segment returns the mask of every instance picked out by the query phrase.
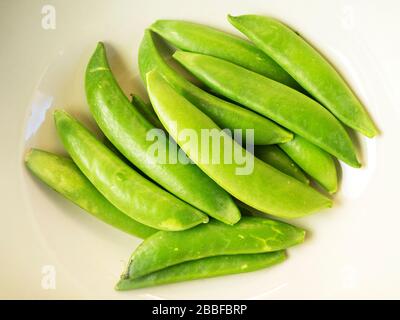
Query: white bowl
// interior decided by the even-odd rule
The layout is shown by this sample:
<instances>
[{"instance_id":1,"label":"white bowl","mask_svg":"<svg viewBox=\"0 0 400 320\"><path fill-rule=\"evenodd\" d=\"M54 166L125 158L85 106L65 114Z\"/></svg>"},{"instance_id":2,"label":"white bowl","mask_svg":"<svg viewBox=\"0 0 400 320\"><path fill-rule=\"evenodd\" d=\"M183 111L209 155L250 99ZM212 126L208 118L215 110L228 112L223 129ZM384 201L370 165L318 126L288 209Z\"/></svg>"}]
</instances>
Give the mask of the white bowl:
<instances>
[{"instance_id":1,"label":"white bowl","mask_svg":"<svg viewBox=\"0 0 400 320\"><path fill-rule=\"evenodd\" d=\"M43 0L21 2L9 1L1 3L0 17L1 61L0 84L2 95L0 125L2 145L1 172L2 220L0 224L0 298L50 298L186 299L195 298L222 299L339 298L400 298L400 231L400 212L397 200L400 195L400 152L398 148L400 135L400 92L398 84L400 47L398 40L400 4L394 2L368 1L302 1L276 0L242 1L238 0L168 1L47 1L52 7L43 7ZM146 94L138 76L137 51L144 29L155 20L162 18L184 19L203 23L236 33L226 20L227 13L236 14L253 13L269 15L279 18L297 30L320 50L340 71L365 104L383 133L374 140L358 137L363 156L364 168L359 170L343 166L342 184L333 209L293 222L309 230L309 236L304 244L289 250L289 260L275 267L251 273L143 289L127 292L115 292L113 288L131 253L140 241L94 219L33 178L23 165L23 157L29 147L34 146L57 152L63 152L53 125L52 112L53 108L65 108L92 126L84 94L83 75L85 66L98 40L105 41L113 70L126 93L136 92L142 95ZM55 30L46 16L55 8Z\"/></svg>"}]
</instances>

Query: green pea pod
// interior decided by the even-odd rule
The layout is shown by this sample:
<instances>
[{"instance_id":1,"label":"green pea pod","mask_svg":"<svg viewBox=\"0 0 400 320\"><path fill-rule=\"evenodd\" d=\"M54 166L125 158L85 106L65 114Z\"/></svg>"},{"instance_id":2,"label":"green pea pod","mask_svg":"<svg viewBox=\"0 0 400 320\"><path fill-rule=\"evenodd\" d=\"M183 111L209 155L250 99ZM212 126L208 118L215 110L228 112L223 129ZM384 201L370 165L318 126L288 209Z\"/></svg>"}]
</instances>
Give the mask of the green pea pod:
<instances>
[{"instance_id":1,"label":"green pea pod","mask_svg":"<svg viewBox=\"0 0 400 320\"><path fill-rule=\"evenodd\" d=\"M165 128L182 149L202 170L222 187L236 198L261 211L284 218L294 218L306 215L321 209L331 206L332 201L310 187L270 166L257 158L234 141L227 133L223 131L207 116L174 90L156 70L147 74L148 93L153 106L160 120ZM203 140L197 143L188 143L186 134L190 130L191 136L200 137L206 132L213 133L217 132L220 138L224 139L226 143L221 143L217 150L211 143L209 149L199 150L198 146L203 145ZM225 162L226 155L233 155ZM213 161L216 159L223 159L223 161Z\"/></svg>"},{"instance_id":2,"label":"green pea pod","mask_svg":"<svg viewBox=\"0 0 400 320\"><path fill-rule=\"evenodd\" d=\"M243 217L236 225L230 226L211 219L209 223L189 230L178 232L158 232L143 241L131 256L126 272L122 275L121 279L135 279L170 266L184 262L213 256L258 253L279 251L303 242L305 235L305 231L299 228L285 223L264 218L252 217Z\"/></svg>"},{"instance_id":3,"label":"green pea pod","mask_svg":"<svg viewBox=\"0 0 400 320\"><path fill-rule=\"evenodd\" d=\"M66 149L80 170L103 195L109 201L120 210L137 221L151 227L162 230L178 231L190 228L209 221L206 215L170 194L137 173L101 143L81 124L64 111L55 111L54 116L58 133Z\"/></svg>"},{"instance_id":4,"label":"green pea pod","mask_svg":"<svg viewBox=\"0 0 400 320\"><path fill-rule=\"evenodd\" d=\"M278 147L274 145L265 145L263 146L256 146L254 152L256 157L277 169L286 174L295 178L300 181L304 183L309 184L310 181L294 161L289 157Z\"/></svg>"},{"instance_id":5,"label":"green pea pod","mask_svg":"<svg viewBox=\"0 0 400 320\"><path fill-rule=\"evenodd\" d=\"M132 95L132 98L131 103L146 119L148 121L155 127L158 128L162 128L162 125L154 111L151 105L146 103L137 95Z\"/></svg>"},{"instance_id":6,"label":"green pea pod","mask_svg":"<svg viewBox=\"0 0 400 320\"><path fill-rule=\"evenodd\" d=\"M255 72L259 73L269 78L294 88L295 89L301 89L298 83L272 59L248 41L205 25L183 21L173 20L159 20L151 25L150 29L161 36L176 47L182 50L210 55L233 62Z\"/></svg>"},{"instance_id":7,"label":"green pea pod","mask_svg":"<svg viewBox=\"0 0 400 320\"><path fill-rule=\"evenodd\" d=\"M293 135L269 120L251 111L216 97L202 90L187 80L168 65L158 50L157 35L146 29L139 51L139 68L143 81L146 82L146 74L150 71L156 68L167 80L171 86L203 112L209 116L222 128L243 129L243 138L245 138L244 132L248 129L254 130L254 143L263 145L266 144L272 144L286 142L292 139Z\"/></svg>"},{"instance_id":8,"label":"green pea pod","mask_svg":"<svg viewBox=\"0 0 400 320\"><path fill-rule=\"evenodd\" d=\"M347 132L338 120L326 109L315 101L300 92L253 72L221 59L199 54L179 51L174 53L174 58L177 60L196 76L210 87L229 98L254 110L303 137L321 148L354 167L360 167L356 154L355 148Z\"/></svg>"},{"instance_id":9,"label":"green pea pod","mask_svg":"<svg viewBox=\"0 0 400 320\"><path fill-rule=\"evenodd\" d=\"M356 130L369 137L375 136L378 131L365 109L344 80L328 61L300 36L280 22L272 18L254 15L244 15L239 17L228 16L228 21L257 45L257 46L274 60L311 94L335 115L339 119L348 126Z\"/></svg>"},{"instance_id":10,"label":"green pea pod","mask_svg":"<svg viewBox=\"0 0 400 320\"><path fill-rule=\"evenodd\" d=\"M25 161L27 166L31 172L50 187L95 217L112 226L125 232L140 238L146 238L158 231L140 223L132 219L113 206L90 182L81 172L71 159L53 154L48 152L36 149L31 149L25 157Z\"/></svg>"},{"instance_id":11,"label":"green pea pod","mask_svg":"<svg viewBox=\"0 0 400 320\"><path fill-rule=\"evenodd\" d=\"M154 128L139 111L133 107L118 85L108 65L104 45L99 43L87 66L85 83L87 99L92 113L97 123L103 132L112 143L124 156L149 177L174 195L213 217L229 224L235 224L240 218L240 213L233 200L229 195L195 165L187 162L181 163L176 151L170 149L170 144L163 132L157 132L158 142L149 138L149 133ZM162 144L161 148L165 148L165 159L160 158L158 153L150 152L155 143ZM170 157L171 150L174 155L175 159Z\"/></svg>"},{"instance_id":12,"label":"green pea pod","mask_svg":"<svg viewBox=\"0 0 400 320\"><path fill-rule=\"evenodd\" d=\"M218 256L210 257L186 262L163 269L135 279L121 279L116 286L116 290L129 290L153 286L192 280L208 278L232 274L236 274L254 271L275 265L276 264L282 262L286 259L285 250L273 252L256 254L245 254Z\"/></svg>"},{"instance_id":13,"label":"green pea pod","mask_svg":"<svg viewBox=\"0 0 400 320\"><path fill-rule=\"evenodd\" d=\"M285 153L292 159L308 174L330 193L334 193L337 191L338 183L336 165L332 156L313 144L309 142L305 139L295 134L295 138L291 141L280 146Z\"/></svg>"}]
</instances>

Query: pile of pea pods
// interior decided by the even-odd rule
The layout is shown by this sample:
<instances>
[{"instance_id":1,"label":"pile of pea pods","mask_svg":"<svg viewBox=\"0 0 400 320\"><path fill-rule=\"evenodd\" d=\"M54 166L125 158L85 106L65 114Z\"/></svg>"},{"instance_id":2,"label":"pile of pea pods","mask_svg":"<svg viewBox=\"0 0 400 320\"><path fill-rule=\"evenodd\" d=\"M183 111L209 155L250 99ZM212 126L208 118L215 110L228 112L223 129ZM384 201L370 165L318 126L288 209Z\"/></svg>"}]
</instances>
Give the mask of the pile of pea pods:
<instances>
[{"instance_id":1,"label":"pile of pea pods","mask_svg":"<svg viewBox=\"0 0 400 320\"><path fill-rule=\"evenodd\" d=\"M368 137L374 137L378 131L364 107L333 66L297 33L275 19L256 15L228 16L228 21L251 41L203 25L177 20L159 20L146 29L139 49L138 62L141 77L147 89L150 103L134 94L131 100L123 93L110 68L103 43L98 44L86 67L85 86L87 101L94 118L106 139L99 139L66 111L58 110L54 112L55 125L60 139L71 158L32 148L26 156L26 164L30 171L49 186L99 219L125 232L144 239L129 259L128 265L116 287L119 291L183 281L251 271L274 265L285 260L285 250L304 241L306 231L275 218L286 220L301 217L333 206L332 196L338 189L338 159L355 168L361 167L349 130L353 129ZM249 152L234 140L232 149L254 163L251 174L238 175L235 164L215 163L197 157L194 146L186 143L180 132L188 128L199 135L204 128L217 130L252 129L254 133L254 152ZM156 128L165 133L165 146L172 149L168 135L172 138L178 150L191 161L173 163L156 161L148 151L153 142L147 139L148 132ZM196 78L197 82L180 73L170 62L172 58ZM164 50L167 46L177 48L170 58ZM227 151L222 148L218 151L222 154Z\"/></svg>"}]
</instances>

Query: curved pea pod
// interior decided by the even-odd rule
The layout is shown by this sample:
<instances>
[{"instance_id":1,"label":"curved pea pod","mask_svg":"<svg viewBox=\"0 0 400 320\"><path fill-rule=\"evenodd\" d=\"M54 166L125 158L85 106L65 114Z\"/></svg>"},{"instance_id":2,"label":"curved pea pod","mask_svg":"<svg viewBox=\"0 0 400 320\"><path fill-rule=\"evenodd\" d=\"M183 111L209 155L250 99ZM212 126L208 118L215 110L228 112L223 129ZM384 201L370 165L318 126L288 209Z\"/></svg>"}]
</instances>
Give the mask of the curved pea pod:
<instances>
[{"instance_id":1,"label":"curved pea pod","mask_svg":"<svg viewBox=\"0 0 400 320\"><path fill-rule=\"evenodd\" d=\"M255 46L249 42L236 36L229 34L208 26L200 24L176 20L158 20L150 26L150 29L161 36L173 45L181 50L205 54L213 56L233 62L255 72L259 73L269 78L299 90L301 88L294 79L273 60Z\"/></svg>"},{"instance_id":2,"label":"curved pea pod","mask_svg":"<svg viewBox=\"0 0 400 320\"><path fill-rule=\"evenodd\" d=\"M280 22L272 18L254 15L244 15L235 17L228 16L229 22L256 44L256 46L262 50L274 60L284 69L300 84L339 119L348 126L356 130L369 137L375 136L378 131L365 109L341 76L323 56L302 38L292 30Z\"/></svg>"},{"instance_id":3,"label":"curved pea pod","mask_svg":"<svg viewBox=\"0 0 400 320\"><path fill-rule=\"evenodd\" d=\"M135 279L121 279L116 286L116 290L128 290L173 283L191 280L201 279L233 274L245 273L269 267L284 261L286 258L285 250L273 252L256 254L243 254L219 256L209 257L197 260L189 261L172 266L152 273Z\"/></svg>"},{"instance_id":4,"label":"curved pea pod","mask_svg":"<svg viewBox=\"0 0 400 320\"><path fill-rule=\"evenodd\" d=\"M224 131L219 128L211 119L174 90L156 70L148 73L147 78L148 90L151 102L160 120L165 128L186 154L209 176L223 188L236 198L255 208L272 215L288 218L294 218L306 215L321 209L331 206L332 201L312 188L268 165L243 148ZM206 138L203 133L208 133L225 142L219 144L219 148L214 148L213 142L209 143L209 147L205 149L201 147L205 144L202 137ZM187 134L193 137L197 137L197 141L188 141Z\"/></svg>"},{"instance_id":5,"label":"curved pea pod","mask_svg":"<svg viewBox=\"0 0 400 320\"><path fill-rule=\"evenodd\" d=\"M279 251L303 242L305 235L305 231L292 225L264 218L252 217L243 217L236 225L230 226L213 220L208 223L189 230L178 232L158 232L143 241L131 256L126 272L120 279L135 279L170 266L184 262L214 256L224 255L245 254Z\"/></svg>"},{"instance_id":6,"label":"curved pea pod","mask_svg":"<svg viewBox=\"0 0 400 320\"><path fill-rule=\"evenodd\" d=\"M309 180L296 163L284 152L277 146L273 145L266 145L262 146L255 146L254 153L256 157L284 173L295 178L300 181L304 183L309 184Z\"/></svg>"},{"instance_id":7,"label":"curved pea pod","mask_svg":"<svg viewBox=\"0 0 400 320\"><path fill-rule=\"evenodd\" d=\"M174 54L174 58L210 87L221 94L273 120L325 150L353 167L360 167L356 154L355 148L347 132L338 120L326 109L314 100L295 90L277 82L224 60L209 56L179 51Z\"/></svg>"},{"instance_id":8,"label":"curved pea pod","mask_svg":"<svg viewBox=\"0 0 400 320\"><path fill-rule=\"evenodd\" d=\"M330 193L334 193L337 191L338 185L336 166L335 162L332 156L313 144L309 142L305 139L297 135L295 135L294 139L287 143L279 145L285 153L292 159L308 174Z\"/></svg>"},{"instance_id":9,"label":"curved pea pod","mask_svg":"<svg viewBox=\"0 0 400 320\"><path fill-rule=\"evenodd\" d=\"M195 165L181 160L179 153L183 154L173 142L169 142L163 131L159 130L155 132L157 140L153 140L149 134L154 128L139 111L134 108L120 88L113 75L107 61L104 45L99 43L87 66L85 79L86 95L91 111L97 123L105 135L120 152L139 169L154 181L179 198L213 217L229 224L235 224L240 218L240 213L233 200L228 193L221 188ZM164 150L157 153L150 151L159 146ZM177 149L172 149L171 144ZM160 156L164 154L164 159Z\"/></svg>"},{"instance_id":10,"label":"curved pea pod","mask_svg":"<svg viewBox=\"0 0 400 320\"><path fill-rule=\"evenodd\" d=\"M155 127L158 128L162 128L162 124L161 123L157 117L151 105L152 104L148 104L141 99L138 95L132 95L131 103L146 119L148 121Z\"/></svg>"},{"instance_id":11,"label":"curved pea pod","mask_svg":"<svg viewBox=\"0 0 400 320\"><path fill-rule=\"evenodd\" d=\"M37 177L51 188L95 217L112 226L125 232L140 238L146 238L158 231L142 224L132 219L113 206L90 182L81 172L71 159L53 154L48 152L36 149L31 149L25 157L25 162L30 171Z\"/></svg>"},{"instance_id":12,"label":"curved pea pod","mask_svg":"<svg viewBox=\"0 0 400 320\"><path fill-rule=\"evenodd\" d=\"M148 30L146 30L139 49L139 67L141 75L143 81L146 82L146 74L150 71L156 68L164 76L171 86L203 112L209 116L222 128L243 129L243 138L245 138L245 132L249 129L254 130L254 144L271 144L287 142L291 140L293 135L271 121L251 111L221 99L206 92L196 86L179 74L168 65L160 53L158 47L159 44L157 35Z\"/></svg>"},{"instance_id":13,"label":"curved pea pod","mask_svg":"<svg viewBox=\"0 0 400 320\"><path fill-rule=\"evenodd\" d=\"M200 211L180 200L143 177L132 169L99 141L81 124L64 111L55 111L54 116L58 133L66 149L78 167L102 195L116 207L130 217L148 226L162 230L178 231L190 228L202 223L208 222L208 217Z\"/></svg>"}]
</instances>

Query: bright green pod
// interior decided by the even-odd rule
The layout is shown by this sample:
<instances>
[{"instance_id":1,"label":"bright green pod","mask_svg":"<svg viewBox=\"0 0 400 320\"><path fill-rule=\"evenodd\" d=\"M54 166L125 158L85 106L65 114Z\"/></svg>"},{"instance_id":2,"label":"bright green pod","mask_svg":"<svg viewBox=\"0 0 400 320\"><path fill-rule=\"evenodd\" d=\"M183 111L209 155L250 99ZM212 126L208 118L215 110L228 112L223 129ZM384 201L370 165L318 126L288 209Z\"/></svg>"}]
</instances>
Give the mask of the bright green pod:
<instances>
[{"instance_id":1,"label":"bright green pod","mask_svg":"<svg viewBox=\"0 0 400 320\"><path fill-rule=\"evenodd\" d=\"M244 273L258 270L269 267L284 261L286 258L285 250L273 252L256 254L241 254L235 255L215 256L181 263L152 273L135 279L121 279L117 284L115 290L130 290L185 281L208 278L226 275Z\"/></svg>"},{"instance_id":2,"label":"bright green pod","mask_svg":"<svg viewBox=\"0 0 400 320\"><path fill-rule=\"evenodd\" d=\"M146 30L139 49L139 67L141 75L143 81L146 82L146 74L150 71L156 68L166 79L172 87L203 112L213 119L222 128L239 129L243 129L243 138L245 138L245 132L248 128L254 130L254 143L260 145L280 143L286 142L291 140L293 135L271 121L247 109L228 102L206 92L196 86L182 76L169 66L160 53L158 48L159 42L156 34L152 33L150 30Z\"/></svg>"},{"instance_id":3,"label":"bright green pod","mask_svg":"<svg viewBox=\"0 0 400 320\"><path fill-rule=\"evenodd\" d=\"M142 98L141 98L137 95L132 95L131 103L146 119L148 121L155 127L158 128L162 128L162 125L154 111L151 105L144 102Z\"/></svg>"},{"instance_id":4,"label":"bright green pod","mask_svg":"<svg viewBox=\"0 0 400 320\"><path fill-rule=\"evenodd\" d=\"M244 149L225 132L218 127L211 119L174 90L156 70L148 73L147 80L149 96L153 106L160 120L165 128L186 154L209 176L234 197L257 209L275 216L286 218L294 218L303 216L331 206L332 201L305 184L283 173L260 160ZM204 145L203 134L207 132L224 140L216 149L212 142L204 149L198 147ZM187 133L201 141L187 142Z\"/></svg>"},{"instance_id":5,"label":"bright green pod","mask_svg":"<svg viewBox=\"0 0 400 320\"><path fill-rule=\"evenodd\" d=\"M320 148L309 142L300 136L295 135L294 139L288 143L280 144L281 149L305 171L309 175L313 178L330 193L336 193L338 186L338 180L335 161L332 156Z\"/></svg>"},{"instance_id":6,"label":"bright green pod","mask_svg":"<svg viewBox=\"0 0 400 320\"><path fill-rule=\"evenodd\" d=\"M286 174L295 178L300 181L304 183L309 184L309 180L296 163L281 150L278 146L272 145L265 145L263 146L255 146L254 153L256 157L277 169Z\"/></svg>"},{"instance_id":7,"label":"bright green pod","mask_svg":"<svg viewBox=\"0 0 400 320\"><path fill-rule=\"evenodd\" d=\"M150 26L150 29L161 36L173 45L181 50L205 54L217 57L235 63L255 72L259 73L269 78L294 88L295 89L301 89L298 83L283 69L273 60L251 43L238 37L208 26L191 22L175 20L158 20Z\"/></svg>"},{"instance_id":8,"label":"bright green pod","mask_svg":"<svg viewBox=\"0 0 400 320\"><path fill-rule=\"evenodd\" d=\"M213 256L260 253L278 251L302 243L305 236L305 231L299 228L285 223L264 218L252 217L243 217L236 225L230 226L211 219L209 223L189 230L178 232L158 232L143 241L131 256L126 271L120 279L135 279L159 270L184 262Z\"/></svg>"},{"instance_id":9,"label":"bright green pod","mask_svg":"<svg viewBox=\"0 0 400 320\"><path fill-rule=\"evenodd\" d=\"M83 209L95 217L112 226L127 233L140 238L146 238L158 231L134 220L123 213L111 204L91 183L81 172L71 159L53 154L48 152L36 149L31 149L27 154L25 158L26 165L32 173L51 188Z\"/></svg>"},{"instance_id":10,"label":"bright green pod","mask_svg":"<svg viewBox=\"0 0 400 320\"><path fill-rule=\"evenodd\" d=\"M195 165L182 160L179 153L183 154L173 141L169 142L164 132L156 129L139 111L134 108L117 83L108 63L104 45L99 43L87 66L85 81L86 95L91 112L102 131L117 149L131 162L151 179L182 200L213 217L229 224L235 224L240 218L240 213L230 195L221 188ZM154 148L159 146L164 152L153 152ZM166 157L161 157L162 153Z\"/></svg>"},{"instance_id":11,"label":"bright green pod","mask_svg":"<svg viewBox=\"0 0 400 320\"><path fill-rule=\"evenodd\" d=\"M375 136L378 132L376 127L361 103L340 75L326 59L300 36L282 23L273 18L255 15L244 15L235 17L228 16L229 22L256 44L256 46L262 50L284 69L304 88L336 116L343 123L369 137Z\"/></svg>"},{"instance_id":12,"label":"bright green pod","mask_svg":"<svg viewBox=\"0 0 400 320\"><path fill-rule=\"evenodd\" d=\"M221 94L273 120L325 150L353 167L360 167L356 154L355 148L346 130L336 118L325 108L314 100L295 90L244 68L221 59L200 54L178 51L173 56L177 60L197 77L210 87Z\"/></svg>"},{"instance_id":13,"label":"bright green pod","mask_svg":"<svg viewBox=\"0 0 400 320\"><path fill-rule=\"evenodd\" d=\"M208 222L208 218L205 214L167 192L140 175L106 147L90 132L81 124L65 112L59 110L54 113L55 122L58 133L64 146L77 166L103 196L122 212L141 223L156 229L174 231L184 230L195 226L199 224Z\"/></svg>"}]
</instances>

